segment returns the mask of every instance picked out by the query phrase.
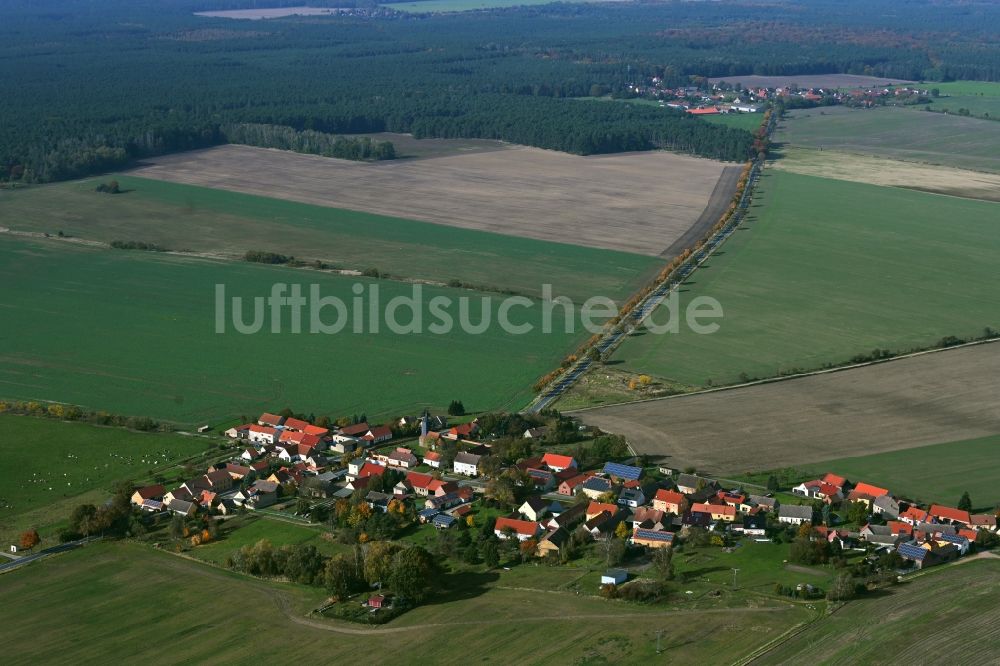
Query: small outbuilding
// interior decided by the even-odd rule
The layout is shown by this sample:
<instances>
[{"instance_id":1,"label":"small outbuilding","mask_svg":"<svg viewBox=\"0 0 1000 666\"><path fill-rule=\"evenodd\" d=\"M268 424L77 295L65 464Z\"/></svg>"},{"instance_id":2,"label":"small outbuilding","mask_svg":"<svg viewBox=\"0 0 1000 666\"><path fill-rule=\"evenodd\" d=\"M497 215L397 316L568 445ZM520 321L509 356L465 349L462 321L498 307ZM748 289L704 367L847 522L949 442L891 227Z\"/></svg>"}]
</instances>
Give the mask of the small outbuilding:
<instances>
[{"instance_id":1,"label":"small outbuilding","mask_svg":"<svg viewBox=\"0 0 1000 666\"><path fill-rule=\"evenodd\" d=\"M628 575L627 571L623 569L609 569L601 576L601 585L618 585L627 581Z\"/></svg>"}]
</instances>

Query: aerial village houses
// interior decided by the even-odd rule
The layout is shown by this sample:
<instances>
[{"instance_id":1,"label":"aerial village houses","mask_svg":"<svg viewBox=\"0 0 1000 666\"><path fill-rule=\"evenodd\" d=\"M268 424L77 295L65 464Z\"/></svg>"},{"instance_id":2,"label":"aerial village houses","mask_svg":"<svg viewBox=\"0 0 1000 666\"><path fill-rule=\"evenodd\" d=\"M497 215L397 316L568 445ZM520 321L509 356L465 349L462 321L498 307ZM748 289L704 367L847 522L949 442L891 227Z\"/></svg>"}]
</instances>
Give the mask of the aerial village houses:
<instances>
[{"instance_id":1,"label":"aerial village houses","mask_svg":"<svg viewBox=\"0 0 1000 666\"><path fill-rule=\"evenodd\" d=\"M455 455L454 460L454 473L471 477L475 477L479 475L479 464L482 456L462 451Z\"/></svg>"},{"instance_id":2,"label":"aerial village houses","mask_svg":"<svg viewBox=\"0 0 1000 666\"><path fill-rule=\"evenodd\" d=\"M794 525L800 525L811 522L813 518L813 511L811 506L782 504L779 508L778 516L779 522Z\"/></svg>"},{"instance_id":3,"label":"aerial village houses","mask_svg":"<svg viewBox=\"0 0 1000 666\"><path fill-rule=\"evenodd\" d=\"M537 522L505 517L501 517L496 520L494 532L499 539L516 538L520 541L524 541L536 537L542 529Z\"/></svg>"}]
</instances>

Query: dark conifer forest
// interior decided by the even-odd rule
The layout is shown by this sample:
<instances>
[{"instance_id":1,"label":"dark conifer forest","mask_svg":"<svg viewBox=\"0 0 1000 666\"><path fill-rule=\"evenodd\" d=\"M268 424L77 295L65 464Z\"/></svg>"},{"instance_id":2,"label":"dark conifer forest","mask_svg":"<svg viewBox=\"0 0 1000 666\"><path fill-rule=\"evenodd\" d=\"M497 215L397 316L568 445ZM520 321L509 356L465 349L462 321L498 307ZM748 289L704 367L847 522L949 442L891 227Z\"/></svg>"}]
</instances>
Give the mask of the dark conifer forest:
<instances>
[{"instance_id":1,"label":"dark conifer forest","mask_svg":"<svg viewBox=\"0 0 1000 666\"><path fill-rule=\"evenodd\" d=\"M358 6L344 15L247 21L194 16L194 11L248 7L249 0L6 0L0 24L0 177L36 182L65 179L116 168L138 158L227 142L227 127L267 125L338 135L393 131L428 137L492 138L580 155L661 148L734 162L746 159L754 148L751 134L660 108L582 100L598 90L618 95L637 77L657 75L669 84L688 85L694 77L823 73L854 73L917 80L1000 80L1000 56L989 45L1000 22L1000 8L995 3L888 0L819 0L566 4L435 15L406 14L357 2L311 2L315 5ZM389 148L342 141L338 148L344 156L371 160L390 157Z\"/></svg>"}]
</instances>

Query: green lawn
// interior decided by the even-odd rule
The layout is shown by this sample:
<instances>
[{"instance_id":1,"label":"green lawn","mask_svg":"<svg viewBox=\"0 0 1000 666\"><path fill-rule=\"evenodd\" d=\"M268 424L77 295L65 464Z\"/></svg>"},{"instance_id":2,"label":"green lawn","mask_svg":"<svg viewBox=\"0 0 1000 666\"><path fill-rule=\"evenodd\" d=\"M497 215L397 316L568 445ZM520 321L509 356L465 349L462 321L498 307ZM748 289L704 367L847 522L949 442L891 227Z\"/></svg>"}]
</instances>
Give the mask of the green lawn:
<instances>
[{"instance_id":1,"label":"green lawn","mask_svg":"<svg viewBox=\"0 0 1000 666\"><path fill-rule=\"evenodd\" d=\"M230 519L222 523L218 540L192 549L189 554L199 559L216 564L223 564L227 556L244 546L252 545L263 539L267 539L277 547L284 545L313 545L323 555L332 555L349 550L349 547L335 542L322 536L329 531L319 526L298 525L269 518L248 516Z\"/></svg>"},{"instance_id":2,"label":"green lawn","mask_svg":"<svg viewBox=\"0 0 1000 666\"><path fill-rule=\"evenodd\" d=\"M773 596L775 583L793 587L800 583L806 583L826 589L833 576L833 569L825 566L814 566L815 574L808 574L786 568L790 548L789 544L758 543L750 539L743 539L730 553L718 546L698 548L686 546L676 553L673 560L676 572L686 577L686 581L680 584L681 588L699 593L711 590L728 590L732 588L734 568L738 569L736 576L736 589Z\"/></svg>"},{"instance_id":3,"label":"green lawn","mask_svg":"<svg viewBox=\"0 0 1000 666\"><path fill-rule=\"evenodd\" d=\"M509 314L513 323L534 323L535 331L524 335L507 334L495 324L501 297L494 293L485 310L479 293L464 290L424 286L423 334L392 334L383 317L375 334L363 315L374 302L370 289L378 286L381 306L396 296L412 296L412 285L246 263L204 260L153 253L90 249L58 241L26 241L6 236L0 238L0 303L7 326L0 328L0 397L62 401L121 414L150 416L186 424L201 424L290 406L305 413L341 415L365 412L372 419L412 412L424 405L442 410L452 399L462 399L468 410L519 408L531 398L531 383L554 367L587 333L565 334L561 321L562 309L555 309L553 334L541 332L542 306L516 307ZM304 309L303 334L292 333L286 312L280 333L271 333L270 316L261 333L242 335L233 330L231 301L227 308L226 334L216 334L215 285L225 285L227 296L242 296L245 321L252 322L252 298L269 296L274 283L298 283L305 295L315 283L323 297L336 296L352 306L354 283L367 287L360 312L363 333L353 334L353 323L336 334L309 334L309 311ZM430 333L430 325L441 320L428 309L434 296L454 298L450 311L456 324L461 318L457 297L470 297L466 319L477 325L487 311L490 325L482 334ZM397 321L409 323L412 315L405 307L398 309ZM328 325L338 318L330 307L320 314Z\"/></svg>"},{"instance_id":4,"label":"green lawn","mask_svg":"<svg viewBox=\"0 0 1000 666\"><path fill-rule=\"evenodd\" d=\"M994 664L1000 661L1000 648L996 638L1000 621L1000 562L994 559L934 569L877 597L852 601L835 613L813 623L761 659L762 664L876 664L937 663ZM949 636L974 636L975 640L947 640Z\"/></svg>"},{"instance_id":5,"label":"green lawn","mask_svg":"<svg viewBox=\"0 0 1000 666\"><path fill-rule=\"evenodd\" d=\"M839 363L877 347L900 351L932 345L945 336L979 336L987 325L1000 330L994 284L996 266L1000 258L1000 204L841 181L768 170L761 181L748 221L707 265L695 273L680 294L682 309L695 296L714 297L725 311L717 333L699 336L682 324L680 334L629 336L614 356L627 369L690 385L732 383L745 374L762 378L795 368L816 369L827 363ZM661 324L667 319L662 307L652 315Z\"/></svg>"},{"instance_id":6,"label":"green lawn","mask_svg":"<svg viewBox=\"0 0 1000 666\"><path fill-rule=\"evenodd\" d=\"M127 176L115 176L126 193L110 196L94 192L97 183L108 181L109 177L35 187L0 190L0 225L17 229L108 242L117 240L150 242L174 250L192 250L241 258L247 250L272 251L310 261L318 259L346 269L364 270L374 268L394 276L446 283L453 280L490 289L507 289L538 297L545 282L553 286L553 295L565 295L580 303L597 293L623 301L662 264L656 257L582 247L301 203L214 189Z\"/></svg>"},{"instance_id":7,"label":"green lawn","mask_svg":"<svg viewBox=\"0 0 1000 666\"><path fill-rule=\"evenodd\" d=\"M822 107L791 112L780 123L774 138L775 143L871 155L990 172L1000 172L1000 123L984 120L922 111L917 108L881 108L861 110L844 107ZM931 106L953 106L940 100Z\"/></svg>"},{"instance_id":8,"label":"green lawn","mask_svg":"<svg viewBox=\"0 0 1000 666\"><path fill-rule=\"evenodd\" d=\"M75 505L86 502L100 503L107 499L115 482L124 479L147 480L156 472L169 467L179 460L201 453L208 448L204 438L171 434L139 433L122 429L0 413L0 449L4 462L0 469L0 544L5 545L20 531L33 526L39 529L45 545L54 545L56 536L53 526L65 519Z\"/></svg>"},{"instance_id":9,"label":"green lawn","mask_svg":"<svg viewBox=\"0 0 1000 666\"><path fill-rule=\"evenodd\" d=\"M687 609L688 599L653 607L607 601L591 596L526 589L507 584L507 571L471 574L451 579L451 588L434 602L407 613L391 623L393 641L371 648L385 630L358 634L366 628L311 617L309 625L297 621L324 601L321 589L249 579L141 546L109 543L93 545L5 575L0 590L0 638L15 663L45 663L68 660L78 664L106 663L109 653L126 662L237 662L274 651L277 639L283 660L328 661L331 654L364 654L369 663L467 663L470 654L487 663L610 663L647 661L655 658L656 632L662 630L662 646L672 659L690 663L731 662L811 616L805 608L754 600L741 608L712 607Z\"/></svg>"},{"instance_id":10,"label":"green lawn","mask_svg":"<svg viewBox=\"0 0 1000 666\"><path fill-rule=\"evenodd\" d=\"M802 473L807 476L818 475L831 471L855 481L861 480L890 489L895 494L928 503L937 502L955 506L964 491L969 491L975 507L987 509L1000 505L1000 487L996 484L1000 474L1000 435L963 441L937 444L904 450L829 461L806 468Z\"/></svg>"}]
</instances>

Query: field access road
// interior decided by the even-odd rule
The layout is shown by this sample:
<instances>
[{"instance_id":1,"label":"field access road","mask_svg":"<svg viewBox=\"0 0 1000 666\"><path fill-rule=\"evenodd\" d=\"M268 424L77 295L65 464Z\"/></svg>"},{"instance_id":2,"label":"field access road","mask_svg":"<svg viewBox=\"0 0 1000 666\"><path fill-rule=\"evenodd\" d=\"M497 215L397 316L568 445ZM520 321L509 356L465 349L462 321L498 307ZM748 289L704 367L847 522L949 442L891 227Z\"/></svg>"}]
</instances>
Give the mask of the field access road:
<instances>
[{"instance_id":1,"label":"field access road","mask_svg":"<svg viewBox=\"0 0 1000 666\"><path fill-rule=\"evenodd\" d=\"M595 346L602 356L611 352L622 342L629 332L636 329L672 291L676 289L724 243L740 225L751 203L754 189L764 165L765 160L759 157L754 160L746 186L734 212L725 226L708 240L703 248L695 253L625 315L623 324L608 331ZM525 411L537 413L551 406L589 370L593 362L585 357L580 359L563 375L545 389ZM772 114L767 129L767 136L771 135L775 127L777 115ZM695 234L688 247L693 247L701 235ZM719 182L728 177L724 173ZM671 245L670 252L675 250L675 245ZM677 249L677 255L684 249Z\"/></svg>"}]
</instances>

